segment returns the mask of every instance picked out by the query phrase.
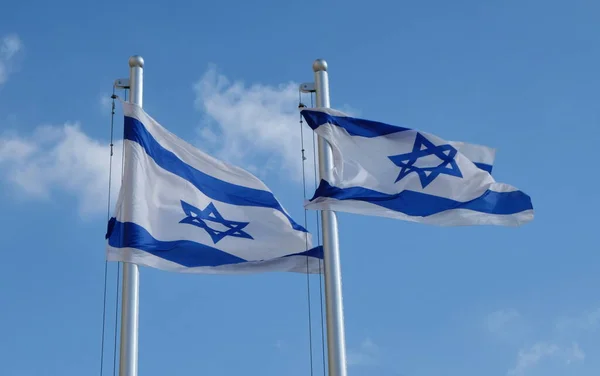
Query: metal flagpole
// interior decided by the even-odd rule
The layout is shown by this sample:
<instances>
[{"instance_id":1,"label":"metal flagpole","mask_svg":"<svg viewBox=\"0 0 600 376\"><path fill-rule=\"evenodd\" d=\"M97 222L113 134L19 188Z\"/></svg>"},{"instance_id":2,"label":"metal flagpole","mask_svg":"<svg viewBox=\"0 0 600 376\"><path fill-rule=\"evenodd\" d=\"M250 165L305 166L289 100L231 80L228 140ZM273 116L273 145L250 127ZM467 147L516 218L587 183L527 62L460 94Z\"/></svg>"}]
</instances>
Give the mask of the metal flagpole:
<instances>
[{"instance_id":1,"label":"metal flagpole","mask_svg":"<svg viewBox=\"0 0 600 376\"><path fill-rule=\"evenodd\" d=\"M139 272L138 265L131 263L123 263L122 299L121 318L120 347L120 359L119 376L137 376L138 372L138 335L139 313ZM141 107L143 103L143 71L144 61L142 57L136 55L129 58L130 74L130 78L129 82L130 90L130 102ZM125 173L129 172L128 165L131 161L126 152L124 157L125 169ZM131 195L131 192L124 192L125 195ZM124 207L123 210L129 210Z\"/></svg>"},{"instance_id":2,"label":"metal flagpole","mask_svg":"<svg viewBox=\"0 0 600 376\"><path fill-rule=\"evenodd\" d=\"M342 284L339 248L337 218L334 211L321 211L323 240L326 314L328 361L329 376L347 376L346 365L345 334L343 311ZM316 106L329 108L330 104L327 65L326 60L318 59L312 64L315 77L314 89L316 93ZM333 158L331 148L327 141L318 136L319 178L332 181L331 171L333 167Z\"/></svg>"}]
</instances>

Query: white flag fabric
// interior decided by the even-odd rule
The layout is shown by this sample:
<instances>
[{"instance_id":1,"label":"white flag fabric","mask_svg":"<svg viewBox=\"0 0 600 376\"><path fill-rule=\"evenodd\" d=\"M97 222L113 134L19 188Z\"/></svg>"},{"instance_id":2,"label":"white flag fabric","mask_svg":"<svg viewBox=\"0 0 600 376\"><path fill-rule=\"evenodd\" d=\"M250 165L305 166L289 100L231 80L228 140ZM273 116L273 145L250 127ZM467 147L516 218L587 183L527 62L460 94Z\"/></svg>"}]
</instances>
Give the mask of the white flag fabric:
<instances>
[{"instance_id":1,"label":"white flag fabric","mask_svg":"<svg viewBox=\"0 0 600 376\"><path fill-rule=\"evenodd\" d=\"M533 220L533 209L530 197L512 186L496 182L490 174L496 152L491 148L459 142L448 142L434 135L410 129L369 120L354 118L332 108L305 109L301 112L307 123L317 134L327 140L332 147L334 164L331 181L322 179L313 197L305 205L306 209L329 210L393 218L423 223L448 226L469 225L495 225L516 226Z\"/></svg>"},{"instance_id":2,"label":"white flag fabric","mask_svg":"<svg viewBox=\"0 0 600 376\"><path fill-rule=\"evenodd\" d=\"M464 156L468 159L475 164L475 166L491 174L492 173L494 158L495 160L495 149L486 146L464 143L465 142L448 141L448 144L452 146L460 152Z\"/></svg>"},{"instance_id":3,"label":"white flag fabric","mask_svg":"<svg viewBox=\"0 0 600 376\"><path fill-rule=\"evenodd\" d=\"M107 259L111 261L125 261L174 272L223 274L228 273L250 273L274 271L307 273L319 273L319 261L322 257L322 247L312 247L311 235L292 219L264 183L247 171L215 159L173 135L136 105L124 102L124 126L125 172L114 216L109 222L107 234Z\"/></svg>"}]
</instances>

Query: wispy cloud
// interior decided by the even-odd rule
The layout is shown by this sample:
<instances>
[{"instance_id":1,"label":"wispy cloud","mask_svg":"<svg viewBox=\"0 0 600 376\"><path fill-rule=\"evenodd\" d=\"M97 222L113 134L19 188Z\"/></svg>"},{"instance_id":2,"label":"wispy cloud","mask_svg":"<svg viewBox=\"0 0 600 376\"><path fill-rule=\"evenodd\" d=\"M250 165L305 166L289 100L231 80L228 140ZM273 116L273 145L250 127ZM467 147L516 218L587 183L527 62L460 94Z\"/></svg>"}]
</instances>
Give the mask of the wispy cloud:
<instances>
[{"instance_id":1,"label":"wispy cloud","mask_svg":"<svg viewBox=\"0 0 600 376\"><path fill-rule=\"evenodd\" d=\"M5 36L0 39L0 84L5 83L8 79L9 75L12 71L14 69L13 62L15 58L23 49L23 45L21 40L18 35L14 34L10 34Z\"/></svg>"},{"instance_id":2,"label":"wispy cloud","mask_svg":"<svg viewBox=\"0 0 600 376\"><path fill-rule=\"evenodd\" d=\"M267 169L279 172L285 171L287 176L297 180L301 179L301 144L298 103L298 83L289 82L275 86L256 84L247 85L241 81L231 81L216 70L212 65L195 86L196 96L195 106L204 114L199 134L203 141L210 145L219 158L246 168L260 166L263 171ZM305 147L307 155L312 155L312 140ZM313 136L310 128L305 125L303 131L308 136Z\"/></svg>"},{"instance_id":3,"label":"wispy cloud","mask_svg":"<svg viewBox=\"0 0 600 376\"><path fill-rule=\"evenodd\" d=\"M67 123L59 126L51 125L38 126L32 133L24 134L8 131L5 126L0 134L0 171L1 181L16 188L11 192L36 199L47 200L55 197L51 194L57 190L74 196L77 200L80 214L84 216L106 211L108 191L109 145L94 139L85 134L78 123ZM5 83L14 67L14 60L23 49L23 43L17 34L11 34L0 38L0 84ZM119 189L122 142L115 142L113 165L116 166L111 194L116 198ZM2 192L10 192L7 188ZM102 99L101 104L106 104Z\"/></svg>"},{"instance_id":4,"label":"wispy cloud","mask_svg":"<svg viewBox=\"0 0 600 376\"><path fill-rule=\"evenodd\" d=\"M503 309L490 314L485 318L486 330L495 337L505 339L518 351L512 367L507 372L507 376L523 376L531 374L537 374L542 371L551 374L561 374L576 363L581 363L586 359L586 354L580 344L583 339L582 333L591 331L597 328L600 310L587 311L580 315L573 317L562 318L557 320L550 320L550 325L542 326L539 320L532 320L528 323L520 312L514 309Z\"/></svg>"},{"instance_id":5,"label":"wispy cloud","mask_svg":"<svg viewBox=\"0 0 600 376\"><path fill-rule=\"evenodd\" d=\"M574 342L571 346L570 348L566 349L565 356L566 354L566 363L569 364L580 361L583 361L585 358L585 354L581 348L580 347L578 343Z\"/></svg>"},{"instance_id":6,"label":"wispy cloud","mask_svg":"<svg viewBox=\"0 0 600 376\"><path fill-rule=\"evenodd\" d=\"M578 343L575 342L568 346L562 346L555 343L547 342L538 342L527 348L519 350L514 368L510 369L507 374L509 376L519 376L526 375L529 370L536 367L545 360L553 359L558 361L567 366L573 363L585 360L585 354L580 347Z\"/></svg>"},{"instance_id":7,"label":"wispy cloud","mask_svg":"<svg viewBox=\"0 0 600 376\"><path fill-rule=\"evenodd\" d=\"M371 366L380 364L380 348L369 338L365 338L357 349L349 349L347 356L347 364L350 366Z\"/></svg>"},{"instance_id":8,"label":"wispy cloud","mask_svg":"<svg viewBox=\"0 0 600 376\"><path fill-rule=\"evenodd\" d=\"M5 133L0 135L0 173L22 193L37 199L51 199L53 190L62 190L76 197L78 201L80 214L85 215L95 214L106 210L108 190L109 146L91 138L82 131L78 123L59 126L39 126L31 135L20 135ZM119 189L122 142L116 142L114 150L114 174L112 194L115 199Z\"/></svg>"},{"instance_id":9,"label":"wispy cloud","mask_svg":"<svg viewBox=\"0 0 600 376\"><path fill-rule=\"evenodd\" d=\"M198 133L204 144L209 146L217 157L255 172L260 171L262 175L267 172L283 173L286 177L297 181L301 180L302 162L299 102L299 83L291 81L277 85L247 84L240 80L232 81L220 72L212 65L195 85L196 98L195 102L196 108L202 112L203 116ZM310 178L314 177L313 160L313 131L304 123L302 130L304 137L304 154L307 158L305 165L308 181L313 182ZM348 106L342 106L342 110L357 113Z\"/></svg>"},{"instance_id":10,"label":"wispy cloud","mask_svg":"<svg viewBox=\"0 0 600 376\"><path fill-rule=\"evenodd\" d=\"M539 342L526 349L519 350L515 367L508 371L507 375L522 375L529 369L535 366L543 359L558 353L559 349L558 345L543 342Z\"/></svg>"}]
</instances>

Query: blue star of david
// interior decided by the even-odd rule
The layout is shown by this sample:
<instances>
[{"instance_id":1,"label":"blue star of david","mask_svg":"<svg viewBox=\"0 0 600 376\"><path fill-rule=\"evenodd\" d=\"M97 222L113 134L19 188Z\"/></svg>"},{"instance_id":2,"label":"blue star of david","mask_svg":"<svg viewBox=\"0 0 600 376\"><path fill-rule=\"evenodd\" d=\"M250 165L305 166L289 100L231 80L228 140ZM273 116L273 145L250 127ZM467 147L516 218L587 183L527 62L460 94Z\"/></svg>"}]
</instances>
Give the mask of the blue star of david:
<instances>
[{"instance_id":1,"label":"blue star of david","mask_svg":"<svg viewBox=\"0 0 600 376\"><path fill-rule=\"evenodd\" d=\"M229 236L250 239L254 238L243 230L250 222L239 222L227 220L220 214L211 201L203 211L183 201L181 201L182 208L187 216L178 223L187 223L204 229L211 237L215 245L217 243L225 237ZM227 228L227 230L218 230L210 226L207 222L210 222L221 225Z\"/></svg>"},{"instance_id":2,"label":"blue star of david","mask_svg":"<svg viewBox=\"0 0 600 376\"><path fill-rule=\"evenodd\" d=\"M449 144L436 146L424 136L417 132L412 152L388 157L392 162L402 168L395 182L397 182L411 173L414 172L418 174L422 187L424 188L436 179L440 174L444 174L461 178L463 177L461 172L454 158L457 154L457 150ZM432 155L437 157L442 161L439 165L431 167L418 167L413 165L421 158Z\"/></svg>"}]
</instances>

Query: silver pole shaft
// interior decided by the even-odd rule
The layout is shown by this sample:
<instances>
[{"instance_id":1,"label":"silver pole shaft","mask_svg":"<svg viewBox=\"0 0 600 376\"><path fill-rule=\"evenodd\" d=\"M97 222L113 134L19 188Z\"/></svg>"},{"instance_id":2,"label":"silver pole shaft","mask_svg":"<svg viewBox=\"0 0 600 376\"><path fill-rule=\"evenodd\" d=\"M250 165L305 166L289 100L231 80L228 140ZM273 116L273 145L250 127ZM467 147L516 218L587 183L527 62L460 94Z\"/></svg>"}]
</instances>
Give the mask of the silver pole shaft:
<instances>
[{"instance_id":1,"label":"silver pole shaft","mask_svg":"<svg viewBox=\"0 0 600 376\"><path fill-rule=\"evenodd\" d=\"M346 365L345 335L343 309L342 286L337 219L335 212L331 211L321 211L324 255L324 263L326 314L328 357L329 376L347 376ZM315 73L316 107L330 107L328 75L326 61L318 58L313 64L313 69ZM331 170L333 166L333 159L330 145L322 137L318 137L319 177L332 182Z\"/></svg>"},{"instance_id":2,"label":"silver pole shaft","mask_svg":"<svg viewBox=\"0 0 600 376\"><path fill-rule=\"evenodd\" d=\"M137 264L127 263L123 263L122 299L121 318L120 347L120 361L119 376L137 376L138 372L138 335L139 313L139 270ZM129 58L130 74L130 102L142 106L143 102L143 69L144 61L141 56L133 56ZM130 157L125 150L124 162L125 164L125 174L132 170L128 168L131 161ZM133 192L124 192L125 196L130 196ZM124 206L123 210L131 210Z\"/></svg>"}]
</instances>

